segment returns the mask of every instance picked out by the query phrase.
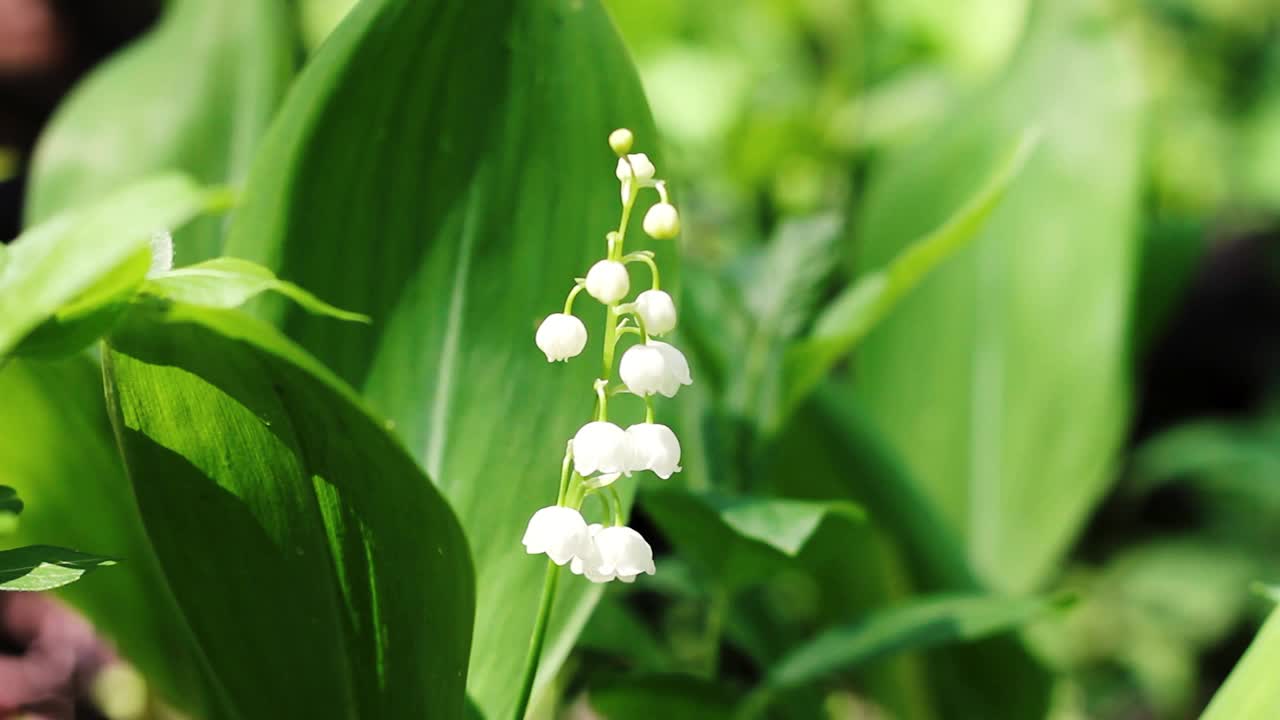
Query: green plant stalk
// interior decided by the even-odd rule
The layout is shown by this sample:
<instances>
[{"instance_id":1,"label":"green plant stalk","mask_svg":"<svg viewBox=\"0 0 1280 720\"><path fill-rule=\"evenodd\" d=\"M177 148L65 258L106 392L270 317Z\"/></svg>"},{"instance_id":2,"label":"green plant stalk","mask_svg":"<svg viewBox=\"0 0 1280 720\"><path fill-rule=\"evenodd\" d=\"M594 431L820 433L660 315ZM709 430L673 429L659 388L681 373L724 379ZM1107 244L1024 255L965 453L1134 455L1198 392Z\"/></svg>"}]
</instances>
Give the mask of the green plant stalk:
<instances>
[{"instance_id":1,"label":"green plant stalk","mask_svg":"<svg viewBox=\"0 0 1280 720\"><path fill-rule=\"evenodd\" d=\"M520 693L513 720L524 720L531 698L548 626L561 568L548 559L543 591L524 669Z\"/></svg>"}]
</instances>

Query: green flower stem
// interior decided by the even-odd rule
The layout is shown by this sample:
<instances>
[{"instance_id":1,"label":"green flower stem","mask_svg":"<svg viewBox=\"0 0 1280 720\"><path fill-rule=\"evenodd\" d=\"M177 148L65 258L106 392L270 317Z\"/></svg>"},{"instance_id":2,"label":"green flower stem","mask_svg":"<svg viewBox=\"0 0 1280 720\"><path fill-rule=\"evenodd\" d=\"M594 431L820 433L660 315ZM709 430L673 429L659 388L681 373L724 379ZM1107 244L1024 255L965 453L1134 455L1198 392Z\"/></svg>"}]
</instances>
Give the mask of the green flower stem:
<instances>
[{"instance_id":1,"label":"green flower stem","mask_svg":"<svg viewBox=\"0 0 1280 720\"><path fill-rule=\"evenodd\" d=\"M638 252L629 254L622 259L624 263L642 262L648 265L651 272L652 282L651 286L653 290L660 290L660 272L652 254L648 252Z\"/></svg>"},{"instance_id":2,"label":"green flower stem","mask_svg":"<svg viewBox=\"0 0 1280 720\"><path fill-rule=\"evenodd\" d=\"M616 306L611 304L606 309L603 361L603 373L601 377L605 380L610 380L612 376L615 350L618 330L617 325L618 316Z\"/></svg>"},{"instance_id":3,"label":"green flower stem","mask_svg":"<svg viewBox=\"0 0 1280 720\"><path fill-rule=\"evenodd\" d=\"M563 314L568 315L572 314L572 307L577 295L585 289L584 284L575 284L575 285L568 295L563 310Z\"/></svg>"},{"instance_id":4,"label":"green flower stem","mask_svg":"<svg viewBox=\"0 0 1280 720\"><path fill-rule=\"evenodd\" d=\"M646 395L644 398L646 412L645 415L645 421L648 425L654 423L655 419L655 413L652 395Z\"/></svg>"},{"instance_id":5,"label":"green flower stem","mask_svg":"<svg viewBox=\"0 0 1280 720\"><path fill-rule=\"evenodd\" d=\"M562 472L559 487L557 505L564 506L567 499L570 483L572 460L572 444L569 442L562 465Z\"/></svg>"},{"instance_id":6,"label":"green flower stem","mask_svg":"<svg viewBox=\"0 0 1280 720\"><path fill-rule=\"evenodd\" d=\"M543 591L533 632L531 636L528 654L525 665L519 698L513 720L524 720L531 697L546 635L554 599L558 583L560 567L549 559L545 575Z\"/></svg>"},{"instance_id":7,"label":"green flower stem","mask_svg":"<svg viewBox=\"0 0 1280 720\"><path fill-rule=\"evenodd\" d=\"M617 491L613 485L610 485L605 488L611 501L613 522L614 526L621 526L625 524L623 516L623 502Z\"/></svg>"}]
</instances>

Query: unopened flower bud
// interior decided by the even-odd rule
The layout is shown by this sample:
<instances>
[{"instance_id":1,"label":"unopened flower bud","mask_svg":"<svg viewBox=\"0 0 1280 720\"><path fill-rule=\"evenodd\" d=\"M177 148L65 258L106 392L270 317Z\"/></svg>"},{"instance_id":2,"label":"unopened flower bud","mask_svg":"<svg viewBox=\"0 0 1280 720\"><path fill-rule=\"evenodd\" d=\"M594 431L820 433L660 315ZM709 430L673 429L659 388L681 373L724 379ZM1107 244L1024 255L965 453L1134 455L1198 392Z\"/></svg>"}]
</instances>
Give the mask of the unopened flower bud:
<instances>
[{"instance_id":1,"label":"unopened flower bud","mask_svg":"<svg viewBox=\"0 0 1280 720\"><path fill-rule=\"evenodd\" d=\"M584 348L588 337L584 324L575 316L562 313L555 313L547 317L541 324L536 332L535 341L539 349L543 351L549 362L565 361L580 354Z\"/></svg>"},{"instance_id":2,"label":"unopened flower bud","mask_svg":"<svg viewBox=\"0 0 1280 720\"><path fill-rule=\"evenodd\" d=\"M633 172L635 180L639 182L641 186L650 186L657 171L645 153L629 154L624 158L619 159L615 172L617 178L622 181L631 180Z\"/></svg>"},{"instance_id":3,"label":"unopened flower bud","mask_svg":"<svg viewBox=\"0 0 1280 720\"><path fill-rule=\"evenodd\" d=\"M646 233L656 239L672 239L680 232L680 225L678 212L674 206L665 202L660 202L653 205L646 214L643 221L643 227Z\"/></svg>"},{"instance_id":4,"label":"unopened flower bud","mask_svg":"<svg viewBox=\"0 0 1280 720\"><path fill-rule=\"evenodd\" d=\"M625 128L620 128L613 131L609 136L608 141L610 146L617 155L622 156L627 154L630 150L632 146L634 137L631 131Z\"/></svg>"},{"instance_id":5,"label":"unopened flower bud","mask_svg":"<svg viewBox=\"0 0 1280 720\"><path fill-rule=\"evenodd\" d=\"M615 303L624 298L630 291L629 277L625 266L620 262L609 260L601 260L591 267L587 275L585 282L588 293L597 300L607 305Z\"/></svg>"}]
</instances>

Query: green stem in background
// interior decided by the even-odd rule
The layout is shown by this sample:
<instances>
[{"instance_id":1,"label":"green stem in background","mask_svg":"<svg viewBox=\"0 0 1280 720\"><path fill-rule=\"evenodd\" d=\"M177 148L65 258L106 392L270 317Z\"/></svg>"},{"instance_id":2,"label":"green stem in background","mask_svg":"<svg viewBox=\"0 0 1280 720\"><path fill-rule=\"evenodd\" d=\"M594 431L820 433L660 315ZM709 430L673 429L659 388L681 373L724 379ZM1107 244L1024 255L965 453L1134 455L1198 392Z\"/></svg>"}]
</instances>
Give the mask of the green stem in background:
<instances>
[{"instance_id":1,"label":"green stem in background","mask_svg":"<svg viewBox=\"0 0 1280 720\"><path fill-rule=\"evenodd\" d=\"M218 186L207 189L204 198L204 211L209 214L219 214L233 209L239 203L239 193L236 188L229 186Z\"/></svg>"},{"instance_id":2,"label":"green stem in background","mask_svg":"<svg viewBox=\"0 0 1280 720\"><path fill-rule=\"evenodd\" d=\"M533 632L531 636L528 654L525 664L520 694L512 720L524 720L532 693L558 583L560 567L548 560L543 591Z\"/></svg>"},{"instance_id":3,"label":"green stem in background","mask_svg":"<svg viewBox=\"0 0 1280 720\"><path fill-rule=\"evenodd\" d=\"M707 678L714 678L718 672L720 639L723 625L723 619L729 600L729 592L722 586L717 586L712 590L709 602L703 638L705 656L704 661L703 676Z\"/></svg>"}]
</instances>

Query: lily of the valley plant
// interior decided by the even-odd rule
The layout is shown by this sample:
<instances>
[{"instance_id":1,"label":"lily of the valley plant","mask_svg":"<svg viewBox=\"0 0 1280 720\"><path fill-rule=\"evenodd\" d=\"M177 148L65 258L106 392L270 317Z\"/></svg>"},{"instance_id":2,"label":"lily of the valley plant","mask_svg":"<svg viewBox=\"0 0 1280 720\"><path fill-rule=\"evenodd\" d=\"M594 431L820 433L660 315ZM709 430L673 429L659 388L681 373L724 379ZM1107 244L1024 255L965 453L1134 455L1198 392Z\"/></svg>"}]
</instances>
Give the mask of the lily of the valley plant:
<instances>
[{"instance_id":1,"label":"lily of the valley plant","mask_svg":"<svg viewBox=\"0 0 1280 720\"><path fill-rule=\"evenodd\" d=\"M679 233L679 215L669 199L665 181L655 178L655 167L644 153L630 154L634 136L625 128L610 133L609 144L619 157L615 173L621 187L621 216L618 228L606 234L607 251L570 290L561 313L550 314L536 331L535 342L549 362L570 360L583 352L587 339L587 327L573 313L574 302L583 291L605 306L602 373L593 385L596 401L593 417L567 442L555 504L538 510L530 520L522 541L529 554L546 554L549 559L544 589L531 642L516 719L522 718L529 701L561 567L567 564L572 572L598 584L616 579L629 583L642 573L655 574L652 549L639 533L623 524L625 508L613 483L636 472L651 471L665 480L680 469L680 444L672 429L655 421L654 394L673 397L682 386L691 384L690 368L683 354L672 345L655 339L674 330L678 318L671 296L660 288L660 273L651 251L625 252L626 232L633 209L642 189L654 188L660 200L649 208L642 223L645 233L658 240L672 239ZM626 392L644 399L645 420L625 428L609 419L609 397ZM632 290L628 265L647 264L652 285L629 302L624 302ZM588 497L599 498L607 522L588 524L581 511ZM616 365L620 383L614 381L615 360L620 343L629 335L635 338Z\"/></svg>"}]
</instances>

